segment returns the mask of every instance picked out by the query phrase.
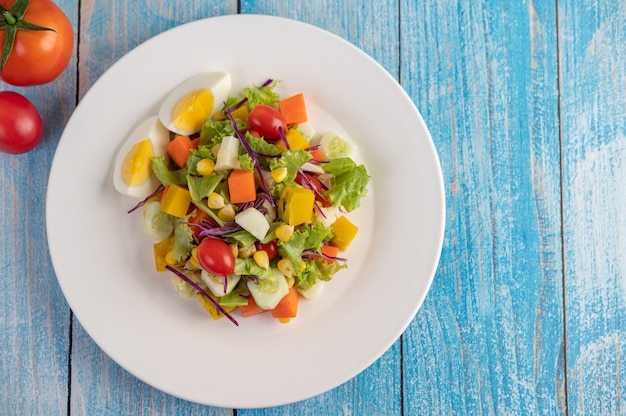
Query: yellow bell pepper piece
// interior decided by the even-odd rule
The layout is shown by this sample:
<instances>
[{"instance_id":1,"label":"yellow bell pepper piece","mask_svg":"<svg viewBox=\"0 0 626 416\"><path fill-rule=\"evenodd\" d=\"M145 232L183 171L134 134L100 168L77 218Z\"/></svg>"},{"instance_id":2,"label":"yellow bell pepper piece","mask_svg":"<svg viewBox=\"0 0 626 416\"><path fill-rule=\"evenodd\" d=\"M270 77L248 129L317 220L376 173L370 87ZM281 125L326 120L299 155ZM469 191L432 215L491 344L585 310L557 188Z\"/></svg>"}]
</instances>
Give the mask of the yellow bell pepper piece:
<instances>
[{"instance_id":1,"label":"yellow bell pepper piece","mask_svg":"<svg viewBox=\"0 0 626 416\"><path fill-rule=\"evenodd\" d=\"M309 141L303 136L294 128L290 128L286 134L286 138L289 145L291 149L307 149L310 145ZM278 139L275 144L281 151L285 152L287 149L283 141Z\"/></svg>"},{"instance_id":2,"label":"yellow bell pepper piece","mask_svg":"<svg viewBox=\"0 0 626 416\"><path fill-rule=\"evenodd\" d=\"M157 243L153 245L156 272L160 272L165 271L165 265L170 263L166 260L167 254L173 250L175 242L175 238L173 235L172 237Z\"/></svg>"},{"instance_id":3,"label":"yellow bell pepper piece","mask_svg":"<svg viewBox=\"0 0 626 416\"><path fill-rule=\"evenodd\" d=\"M290 187L285 187L278 204L279 215L281 219L291 226L299 225L307 222L312 218L315 200L315 196L312 190L304 188Z\"/></svg>"},{"instance_id":4,"label":"yellow bell pepper piece","mask_svg":"<svg viewBox=\"0 0 626 416\"><path fill-rule=\"evenodd\" d=\"M201 293L197 291L197 296L200 301L204 307L214 320L218 320L226 316L218 309L217 309L215 305ZM236 307L228 307L222 306L223 309L228 313L232 312ZM212 299L218 302L217 298L211 296Z\"/></svg>"},{"instance_id":5,"label":"yellow bell pepper piece","mask_svg":"<svg viewBox=\"0 0 626 416\"><path fill-rule=\"evenodd\" d=\"M161 210L175 217L182 218L187 214L191 201L191 196L189 192L185 187L175 184L170 184L165 190L161 199Z\"/></svg>"},{"instance_id":6,"label":"yellow bell pepper piece","mask_svg":"<svg viewBox=\"0 0 626 416\"><path fill-rule=\"evenodd\" d=\"M348 220L345 216L341 216L331 225L331 229L334 233L334 237L330 241L331 244L337 247L342 251L346 251L350 244L358 233L358 227Z\"/></svg>"}]
</instances>

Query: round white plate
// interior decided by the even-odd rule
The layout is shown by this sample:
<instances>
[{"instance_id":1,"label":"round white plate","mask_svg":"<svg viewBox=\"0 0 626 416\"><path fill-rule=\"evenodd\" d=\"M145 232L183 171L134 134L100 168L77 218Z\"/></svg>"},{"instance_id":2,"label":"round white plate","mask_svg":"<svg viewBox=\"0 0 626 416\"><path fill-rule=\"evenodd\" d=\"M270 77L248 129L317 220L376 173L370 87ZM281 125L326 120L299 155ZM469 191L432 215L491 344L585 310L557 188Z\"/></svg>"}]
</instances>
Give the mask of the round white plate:
<instances>
[{"instance_id":1,"label":"round white plate","mask_svg":"<svg viewBox=\"0 0 626 416\"><path fill-rule=\"evenodd\" d=\"M267 407L299 401L330 390L357 375L382 355L396 341L414 317L428 291L438 263L443 238L445 205L442 176L436 150L421 116L403 89L379 64L348 42L316 27L283 18L251 15L235 15L201 20L172 29L145 42L114 64L91 88L73 114L64 131L51 168L47 198L47 229L51 255L58 280L68 303L86 331L109 356L136 377L165 392L197 403L234 408ZM197 72L223 70L230 72L236 89L272 78L282 80L277 90L285 97L302 91L307 99L310 125L319 133L330 129L355 141L371 176L370 193L352 217L361 230L347 253L349 268L338 273L316 300L300 302L299 317L286 325L266 314L244 319L237 312L238 328L226 319L214 322L196 299L180 298L171 286L169 274L154 272L151 240L142 233L141 213L125 214L137 201L114 191L111 168L118 147L136 125L157 112L159 104L173 87Z\"/></svg>"}]
</instances>

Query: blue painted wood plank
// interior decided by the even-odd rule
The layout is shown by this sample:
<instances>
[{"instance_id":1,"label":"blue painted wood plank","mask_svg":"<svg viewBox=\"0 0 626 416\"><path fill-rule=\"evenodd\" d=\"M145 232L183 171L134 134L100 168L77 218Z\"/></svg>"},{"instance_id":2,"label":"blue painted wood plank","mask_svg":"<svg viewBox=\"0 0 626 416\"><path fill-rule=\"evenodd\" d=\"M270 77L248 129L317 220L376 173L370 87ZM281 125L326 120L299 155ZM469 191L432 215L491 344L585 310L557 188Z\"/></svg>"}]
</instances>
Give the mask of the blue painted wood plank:
<instances>
[{"instance_id":1,"label":"blue painted wood plank","mask_svg":"<svg viewBox=\"0 0 626 416\"><path fill-rule=\"evenodd\" d=\"M281 0L265 1L243 0L241 4L241 14L267 14L290 18L312 24L329 31L356 45L375 59L397 79L399 64L398 45L399 21L397 1L389 0L370 2L357 2L295 1ZM393 415L402 415L401 402L402 398L400 341L398 341L375 363L362 373L346 383L328 392L308 400L290 405L258 410L241 409L236 413L241 416L254 415ZM306 380L294 381L306 383Z\"/></svg>"},{"instance_id":2,"label":"blue painted wood plank","mask_svg":"<svg viewBox=\"0 0 626 416\"><path fill-rule=\"evenodd\" d=\"M79 96L84 96L88 89L107 69L127 52L153 36L178 25L203 18L236 12L236 1L202 1L198 0L174 2L149 1L145 2L125 1L106 2L82 1L80 14L81 32L79 53ZM233 413L231 409L214 408L200 405L176 398L151 387L129 374L106 355L87 334L75 318L73 324L71 374L71 395L70 410L72 414L109 415L175 414L194 415L228 415Z\"/></svg>"},{"instance_id":3,"label":"blue painted wood plank","mask_svg":"<svg viewBox=\"0 0 626 416\"><path fill-rule=\"evenodd\" d=\"M447 222L443 253L431 292L404 336L405 414L561 414L566 413L564 380L560 200L559 143L556 25L555 2L435 1L402 1L401 74L402 83L416 103L429 126L440 155L446 188Z\"/></svg>"},{"instance_id":4,"label":"blue painted wood plank","mask_svg":"<svg viewBox=\"0 0 626 416\"><path fill-rule=\"evenodd\" d=\"M566 273L567 359L568 400L570 415L607 414L624 414L626 410L626 348L626 242L625 236L626 188L626 52L626 3L620 2L573 1L559 1L559 28L562 122L564 240Z\"/></svg>"},{"instance_id":5,"label":"blue painted wood plank","mask_svg":"<svg viewBox=\"0 0 626 416\"><path fill-rule=\"evenodd\" d=\"M76 62L74 54L67 68L59 78L47 85L27 87L12 87L0 81L0 90L14 90L27 97L39 109L44 125L44 133L41 143L29 153L20 155L0 154L0 227L2 233L0 240L0 373L3 377L0 392L0 414L44 414L52 412L63 414L67 412L68 391L69 309L54 275L48 250L45 227L45 198L48 174L55 149L63 127L74 109L76 87L74 70ZM77 10L73 1L64 0L56 2L68 16L74 26L77 20Z\"/></svg>"}]
</instances>

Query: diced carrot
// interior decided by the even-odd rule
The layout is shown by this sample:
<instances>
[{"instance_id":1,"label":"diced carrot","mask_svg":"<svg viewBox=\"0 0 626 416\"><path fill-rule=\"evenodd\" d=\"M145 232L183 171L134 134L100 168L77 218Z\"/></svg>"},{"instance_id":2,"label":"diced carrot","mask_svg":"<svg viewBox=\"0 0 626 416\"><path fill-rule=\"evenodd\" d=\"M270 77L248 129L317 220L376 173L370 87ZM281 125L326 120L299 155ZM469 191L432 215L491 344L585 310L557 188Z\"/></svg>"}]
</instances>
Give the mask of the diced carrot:
<instances>
[{"instance_id":1,"label":"diced carrot","mask_svg":"<svg viewBox=\"0 0 626 416\"><path fill-rule=\"evenodd\" d=\"M323 245L321 250L324 255L331 257L338 257L339 252L339 248L335 246L329 245ZM327 259L325 260L329 263L332 263L336 260L331 260Z\"/></svg>"},{"instance_id":2,"label":"diced carrot","mask_svg":"<svg viewBox=\"0 0 626 416\"><path fill-rule=\"evenodd\" d=\"M298 305L299 297L297 291L293 285L289 290L288 294L282 299L275 308L271 310L271 313L274 318L295 318L297 314Z\"/></svg>"},{"instance_id":3,"label":"diced carrot","mask_svg":"<svg viewBox=\"0 0 626 416\"><path fill-rule=\"evenodd\" d=\"M180 168L184 167L191 153L191 150L194 148L192 142L188 136L178 136L168 144L166 149L168 154L171 158L176 164Z\"/></svg>"},{"instance_id":4,"label":"diced carrot","mask_svg":"<svg viewBox=\"0 0 626 416\"><path fill-rule=\"evenodd\" d=\"M305 102L303 94L298 94L280 101L279 104L279 109L285 120L288 125L303 123L308 120Z\"/></svg>"},{"instance_id":5,"label":"diced carrot","mask_svg":"<svg viewBox=\"0 0 626 416\"><path fill-rule=\"evenodd\" d=\"M199 148L200 142L200 137L196 137L195 139L191 140L191 149L196 150Z\"/></svg>"},{"instance_id":6,"label":"diced carrot","mask_svg":"<svg viewBox=\"0 0 626 416\"><path fill-rule=\"evenodd\" d=\"M318 149L311 151L312 159L318 161L322 161L326 160L326 156Z\"/></svg>"},{"instance_id":7,"label":"diced carrot","mask_svg":"<svg viewBox=\"0 0 626 416\"><path fill-rule=\"evenodd\" d=\"M250 202L256 200L256 186L253 172L242 169L232 171L228 178L228 184L230 196L230 201L235 204Z\"/></svg>"},{"instance_id":8,"label":"diced carrot","mask_svg":"<svg viewBox=\"0 0 626 416\"><path fill-rule=\"evenodd\" d=\"M265 310L264 310L258 306L254 300L254 298L250 295L247 305L243 305L239 307L241 312L244 317L248 317L259 314L265 312Z\"/></svg>"}]
</instances>

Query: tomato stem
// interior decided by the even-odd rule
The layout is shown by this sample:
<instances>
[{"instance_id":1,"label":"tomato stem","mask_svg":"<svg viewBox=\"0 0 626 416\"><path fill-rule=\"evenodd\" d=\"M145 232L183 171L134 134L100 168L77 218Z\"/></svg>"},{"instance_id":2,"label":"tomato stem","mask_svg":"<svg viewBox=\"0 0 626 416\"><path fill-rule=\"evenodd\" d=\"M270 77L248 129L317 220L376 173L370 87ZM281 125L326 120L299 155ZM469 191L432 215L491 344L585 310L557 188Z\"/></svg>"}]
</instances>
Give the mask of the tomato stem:
<instances>
[{"instance_id":1,"label":"tomato stem","mask_svg":"<svg viewBox=\"0 0 626 416\"><path fill-rule=\"evenodd\" d=\"M11 11L4 11L3 14L4 19L8 25L15 25L17 21L16 17L13 16L10 12Z\"/></svg>"},{"instance_id":2,"label":"tomato stem","mask_svg":"<svg viewBox=\"0 0 626 416\"><path fill-rule=\"evenodd\" d=\"M19 30L42 31L55 31L52 29L33 24L23 20L27 9L30 3L30 0L16 0L10 10L5 9L4 7L0 6L0 11L4 20L0 20L0 30L4 30L5 34L4 44L2 46L2 54L0 58L0 71L2 71L8 59L14 45L16 32Z\"/></svg>"}]
</instances>

